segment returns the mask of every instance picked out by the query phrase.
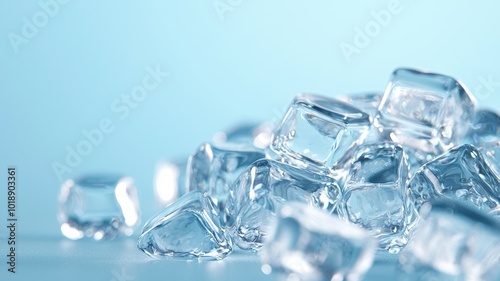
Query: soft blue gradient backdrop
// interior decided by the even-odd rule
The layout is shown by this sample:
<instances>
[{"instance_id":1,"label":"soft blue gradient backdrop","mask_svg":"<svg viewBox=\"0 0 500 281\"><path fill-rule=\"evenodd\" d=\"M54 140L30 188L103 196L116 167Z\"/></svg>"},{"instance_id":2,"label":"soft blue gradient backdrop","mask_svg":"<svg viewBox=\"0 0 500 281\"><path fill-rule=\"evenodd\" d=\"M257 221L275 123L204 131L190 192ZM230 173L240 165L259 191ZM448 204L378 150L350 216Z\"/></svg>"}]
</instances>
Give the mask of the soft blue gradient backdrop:
<instances>
[{"instance_id":1,"label":"soft blue gradient backdrop","mask_svg":"<svg viewBox=\"0 0 500 281\"><path fill-rule=\"evenodd\" d=\"M448 74L462 80L473 92L485 78L500 82L499 53L500 47L499 18L500 2L492 0L475 3L471 1L400 1L402 12L392 15L390 23L348 62L341 51L340 43L354 44L355 28L363 29L373 18L371 12L385 9L390 1L242 1L220 19L213 6L214 1L72 1L60 6L57 14L15 53L9 39L10 31L20 35L24 16L30 20L41 9L37 1L4 1L0 3L0 164L1 183L5 183L7 165L18 167L19 237L61 237L57 220L57 198L61 181L50 166L55 161L65 163L66 145L74 148L84 137L81 131L96 128L103 118L112 118L115 128L72 172L63 175L63 179L94 171L117 171L131 176L136 180L143 209L143 221L155 212L152 182L155 163L159 159L187 155L202 141L209 140L214 132L248 120L277 119L295 94L300 91L315 92L331 96L370 90L383 91L393 69L400 66L414 67ZM111 109L111 104L139 84L146 75L146 66L156 67L171 74L123 120ZM496 108L500 105L500 85L496 85L486 94L482 94L479 100L480 105ZM0 220L6 217L5 196L2 191L0 205Z\"/></svg>"}]
</instances>

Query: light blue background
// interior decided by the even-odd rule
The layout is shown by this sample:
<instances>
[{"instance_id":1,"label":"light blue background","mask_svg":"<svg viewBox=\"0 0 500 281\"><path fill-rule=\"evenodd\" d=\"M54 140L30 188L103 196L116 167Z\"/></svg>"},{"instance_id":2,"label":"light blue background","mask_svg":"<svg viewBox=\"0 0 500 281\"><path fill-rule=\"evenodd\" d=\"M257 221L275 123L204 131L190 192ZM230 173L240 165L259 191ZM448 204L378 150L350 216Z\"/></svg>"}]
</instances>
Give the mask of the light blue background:
<instances>
[{"instance_id":1,"label":"light blue background","mask_svg":"<svg viewBox=\"0 0 500 281\"><path fill-rule=\"evenodd\" d=\"M5 184L7 167L12 165L18 168L18 198L19 238L24 239L57 239L61 236L56 216L58 192L62 179L94 171L116 171L132 176L137 184L143 211L143 221L156 212L152 185L155 162L161 158L172 158L189 155L201 141L209 140L214 132L248 120L278 119L297 91L315 92L331 96L374 90L383 91L391 73L396 67L407 66L449 74L464 82L473 91L481 90L478 104L492 108L500 106L500 83L484 86L484 80L500 81L499 55L500 43L499 1L399 1L400 9L370 42L348 61L341 50L342 41L353 46L357 28L363 29L375 19L371 12L385 9L390 1L218 1L235 5L220 18L214 7L215 1L72 1L60 6L56 14L15 52L9 38L11 32L22 35L23 16L31 21L37 12L43 11L37 1L5 1L0 2L0 183ZM73 171L58 178L52 166L55 161L65 165L66 146L74 148L84 137L82 131L97 128L104 117L112 120L114 128ZM148 66L169 72L169 76L123 119L112 108L112 103L141 83ZM6 216L5 195L3 190L0 196L0 220ZM6 232L2 227L0 237L5 237Z\"/></svg>"}]
</instances>

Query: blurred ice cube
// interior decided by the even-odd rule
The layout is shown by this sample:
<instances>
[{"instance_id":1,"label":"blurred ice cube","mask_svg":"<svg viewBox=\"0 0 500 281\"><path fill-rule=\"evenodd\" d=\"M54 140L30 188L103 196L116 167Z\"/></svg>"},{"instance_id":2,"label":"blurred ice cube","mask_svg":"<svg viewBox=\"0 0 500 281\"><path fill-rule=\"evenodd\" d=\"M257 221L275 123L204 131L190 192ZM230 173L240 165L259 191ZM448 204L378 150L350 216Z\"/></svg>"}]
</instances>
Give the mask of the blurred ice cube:
<instances>
[{"instance_id":1,"label":"blurred ice cube","mask_svg":"<svg viewBox=\"0 0 500 281\"><path fill-rule=\"evenodd\" d=\"M472 123L464 140L465 143L469 143L475 145L482 154L485 161L499 180L500 178L500 117L496 112L484 109L476 110Z\"/></svg>"},{"instance_id":2,"label":"blurred ice cube","mask_svg":"<svg viewBox=\"0 0 500 281\"><path fill-rule=\"evenodd\" d=\"M409 185L411 196L418 211L427 201L442 197L457 199L468 202L485 211L498 212L500 208L500 184L493 172L485 162L481 153L471 145L463 145L452 149L448 152L440 156L421 167L411 179Z\"/></svg>"},{"instance_id":3,"label":"blurred ice cube","mask_svg":"<svg viewBox=\"0 0 500 281\"><path fill-rule=\"evenodd\" d=\"M480 109L475 112L470 127L464 140L465 143L474 144L477 148L486 143L496 142L500 141L500 116L496 112L484 109Z\"/></svg>"},{"instance_id":4,"label":"blurred ice cube","mask_svg":"<svg viewBox=\"0 0 500 281\"><path fill-rule=\"evenodd\" d=\"M275 213L284 201L294 201L303 202L330 212L335 212L340 194L340 189L333 179L326 176L312 173L305 170L272 160L263 159L257 161L247 168L236 181L232 187L226 208L226 223L235 242L243 250L257 250L262 246L263 238L267 235L270 225L275 217Z\"/></svg>"},{"instance_id":5,"label":"blurred ice cube","mask_svg":"<svg viewBox=\"0 0 500 281\"><path fill-rule=\"evenodd\" d=\"M63 235L70 239L75 240L87 237L91 237L96 240L107 239L111 239L121 235L130 236L139 222L140 211L137 193L133 180L129 177L123 177L118 175L106 174L96 174L82 177L75 180L67 180L62 186L60 196L60 202L59 219Z\"/></svg>"},{"instance_id":6,"label":"blurred ice cube","mask_svg":"<svg viewBox=\"0 0 500 281\"><path fill-rule=\"evenodd\" d=\"M481 152L484 157L484 159L487 164L494 173L499 181L500 179L500 141L496 142L486 143L480 146L478 150Z\"/></svg>"},{"instance_id":7,"label":"blurred ice cube","mask_svg":"<svg viewBox=\"0 0 500 281\"><path fill-rule=\"evenodd\" d=\"M326 281L335 280L358 280L371 266L376 248L376 240L362 229L341 220L318 209L312 208L304 204L294 203L288 203L278 212L277 221L272 229L265 245L260 254L263 265L263 271L268 274L271 270L288 276L287 280L322 280Z\"/></svg>"},{"instance_id":8,"label":"blurred ice cube","mask_svg":"<svg viewBox=\"0 0 500 281\"><path fill-rule=\"evenodd\" d=\"M155 195L157 199L161 206L165 206L169 204L186 193L186 174L187 156L184 160L176 161L171 161L161 160L157 163L155 171L154 181L154 185Z\"/></svg>"},{"instance_id":9,"label":"blurred ice cube","mask_svg":"<svg viewBox=\"0 0 500 281\"><path fill-rule=\"evenodd\" d=\"M248 166L257 160L265 157L264 153L254 148L234 146L228 144L221 146L215 146L209 143L204 143L190 156L187 166L187 187L189 191L194 190L201 190L207 192L218 206L220 210L224 209L226 198L228 197L230 185L234 182L241 172L245 170Z\"/></svg>"},{"instance_id":10,"label":"blurred ice cube","mask_svg":"<svg viewBox=\"0 0 500 281\"><path fill-rule=\"evenodd\" d=\"M494 272L498 273L498 267L500 263L500 226L499 222L482 212L468 205L464 205L455 201L442 201L427 203L422 208L422 219L414 237L400 255L401 273L399 280L415 281L434 280L444 281L459 280L469 281L484 280L496 280Z\"/></svg>"},{"instance_id":11,"label":"blurred ice cube","mask_svg":"<svg viewBox=\"0 0 500 281\"><path fill-rule=\"evenodd\" d=\"M381 138L386 141L392 141L400 144L405 148L411 148L420 153L410 153L421 158L421 163L425 162L455 146L465 134L469 123L473 116L475 101L469 92L461 83L450 77L442 75L401 68L394 71L379 107L379 114L374 123L378 130Z\"/></svg>"},{"instance_id":12,"label":"blurred ice cube","mask_svg":"<svg viewBox=\"0 0 500 281\"><path fill-rule=\"evenodd\" d=\"M417 213L406 188L409 177L409 169L407 157L401 146L391 143L377 143L358 147L351 164L349 173L343 189L341 204L339 208L339 213L342 218L368 230L379 239L381 249L387 250L391 253L398 253L402 247L406 244L409 237L411 228L417 219Z\"/></svg>"},{"instance_id":13,"label":"blurred ice cube","mask_svg":"<svg viewBox=\"0 0 500 281\"><path fill-rule=\"evenodd\" d=\"M313 94L297 94L274 134L272 143L270 147L281 161L307 169L319 171L325 171L337 165L346 152L356 145L360 144L367 133L370 125L369 115L344 102Z\"/></svg>"},{"instance_id":14,"label":"blurred ice cube","mask_svg":"<svg viewBox=\"0 0 500 281\"><path fill-rule=\"evenodd\" d=\"M252 146L258 149L266 149L270 145L272 138L272 133L274 126L269 122L265 122L263 123L247 124L243 124L235 127L225 132L223 131L218 132L213 136L213 140L214 144L219 145L228 143L235 144L240 144L245 145Z\"/></svg>"}]
</instances>

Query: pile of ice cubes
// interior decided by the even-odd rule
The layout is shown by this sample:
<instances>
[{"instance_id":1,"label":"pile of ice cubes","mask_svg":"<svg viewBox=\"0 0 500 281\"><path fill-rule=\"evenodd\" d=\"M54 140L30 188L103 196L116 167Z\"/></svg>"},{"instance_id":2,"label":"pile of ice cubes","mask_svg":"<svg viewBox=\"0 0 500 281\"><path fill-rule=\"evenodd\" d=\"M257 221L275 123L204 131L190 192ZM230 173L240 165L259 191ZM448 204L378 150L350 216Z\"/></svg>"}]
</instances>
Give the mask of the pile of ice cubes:
<instances>
[{"instance_id":1,"label":"pile of ice cubes","mask_svg":"<svg viewBox=\"0 0 500 281\"><path fill-rule=\"evenodd\" d=\"M448 76L409 69L396 69L393 74L384 93L369 93L335 98L312 94L297 94L279 124L245 125L226 133L217 133L212 141L203 144L185 161L159 163L155 180L156 196L166 207L146 223L138 242L138 247L152 257L223 259L235 249L260 253L263 273L280 272L292 280L357 280L363 276L376 258L386 255L398 258L400 280L494 280L500 273L500 118L496 112L476 108L474 96L459 82ZM89 229L74 229L82 224L62 219L70 231L95 235L96 223ZM123 215L117 219L116 229L127 228Z\"/></svg>"}]
</instances>

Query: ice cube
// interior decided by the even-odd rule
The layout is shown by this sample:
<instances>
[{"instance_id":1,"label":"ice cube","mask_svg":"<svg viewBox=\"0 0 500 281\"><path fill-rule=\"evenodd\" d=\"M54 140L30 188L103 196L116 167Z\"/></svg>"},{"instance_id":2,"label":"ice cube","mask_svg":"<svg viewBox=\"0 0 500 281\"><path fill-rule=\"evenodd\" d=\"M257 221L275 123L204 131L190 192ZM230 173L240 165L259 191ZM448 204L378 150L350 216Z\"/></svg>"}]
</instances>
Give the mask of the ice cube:
<instances>
[{"instance_id":1,"label":"ice cube","mask_svg":"<svg viewBox=\"0 0 500 281\"><path fill-rule=\"evenodd\" d=\"M473 207L454 201L429 202L421 208L422 219L414 237L400 255L401 275L397 280L417 281L440 280L471 280L496 280L491 273L497 269L500 262L500 225L498 221Z\"/></svg>"},{"instance_id":2,"label":"ice cube","mask_svg":"<svg viewBox=\"0 0 500 281\"><path fill-rule=\"evenodd\" d=\"M457 144L465 134L474 112L474 99L467 89L459 82L450 77L438 74L422 72L410 69L401 68L394 71L379 107L379 115L375 118L374 123L378 130L382 140L395 142L400 144L405 148L412 148L416 150L415 156L422 157L421 161L424 162L446 151Z\"/></svg>"},{"instance_id":3,"label":"ice cube","mask_svg":"<svg viewBox=\"0 0 500 281\"><path fill-rule=\"evenodd\" d=\"M156 258L168 257L187 259L197 258L216 259L222 259L232 252L232 242L221 225L219 213L208 194L198 190L194 190L186 194L165 208L146 223L137 244L138 248L150 256Z\"/></svg>"},{"instance_id":4,"label":"ice cube","mask_svg":"<svg viewBox=\"0 0 500 281\"><path fill-rule=\"evenodd\" d=\"M485 143L481 145L478 149L482 154L486 163L489 167L494 173L499 181L500 181L500 141L497 142Z\"/></svg>"},{"instance_id":5,"label":"ice cube","mask_svg":"<svg viewBox=\"0 0 500 281\"><path fill-rule=\"evenodd\" d=\"M270 147L281 161L304 168L314 170L318 172L325 171L339 164L346 151L362 142L370 126L370 122L368 114L344 102L313 94L298 94L293 101L284 117L276 130Z\"/></svg>"},{"instance_id":6,"label":"ice cube","mask_svg":"<svg viewBox=\"0 0 500 281\"><path fill-rule=\"evenodd\" d=\"M500 141L500 116L496 112L484 109L476 111L472 120L472 124L471 124L464 141L466 143L472 144L478 147L486 143L496 142Z\"/></svg>"},{"instance_id":7,"label":"ice cube","mask_svg":"<svg viewBox=\"0 0 500 281\"><path fill-rule=\"evenodd\" d=\"M294 203L288 203L278 213L278 218L270 233L265 246L260 253L264 273L272 271L285 274L288 280L323 280L327 281L334 280L357 280L371 267L377 243L375 239L362 229L341 220L323 211L304 204Z\"/></svg>"},{"instance_id":8,"label":"ice cube","mask_svg":"<svg viewBox=\"0 0 500 281\"><path fill-rule=\"evenodd\" d=\"M393 143L379 143L361 146L356 150L343 190L342 198L339 210L340 217L370 231L380 241L379 245L381 249L387 250L391 253L398 253L407 242L412 228L417 218L417 214L406 187L409 177L409 169L407 157L401 146Z\"/></svg>"},{"instance_id":9,"label":"ice cube","mask_svg":"<svg viewBox=\"0 0 500 281\"><path fill-rule=\"evenodd\" d=\"M183 195L187 192L186 181L186 176L187 156L185 160L173 161L160 160L157 164L156 167L154 179L154 185L155 195L160 205L164 207Z\"/></svg>"},{"instance_id":10,"label":"ice cube","mask_svg":"<svg viewBox=\"0 0 500 281\"><path fill-rule=\"evenodd\" d=\"M121 235L130 236L139 222L140 211L137 193L133 180L129 177L123 177L118 175L106 174L100 175L96 174L82 177L75 180L70 179L63 183L59 199L60 203L59 218L63 235L70 239L75 240L87 237L91 237L96 240L107 239L111 239Z\"/></svg>"},{"instance_id":11,"label":"ice cube","mask_svg":"<svg viewBox=\"0 0 500 281\"><path fill-rule=\"evenodd\" d=\"M340 189L333 178L318 174L311 173L306 170L294 167L274 160L263 159L257 161L250 166L241 174L232 187L226 208L226 223L235 243L243 250L257 250L262 246L263 238L267 235L270 225L275 217L275 213L284 201L294 201L303 202L330 212L335 212L340 194Z\"/></svg>"},{"instance_id":12,"label":"ice cube","mask_svg":"<svg viewBox=\"0 0 500 281\"><path fill-rule=\"evenodd\" d=\"M220 210L223 210L230 186L244 169L252 163L259 159L264 158L265 154L261 151L246 147L235 147L227 145L217 147L209 143L204 143L199 148L188 160L187 169L187 186L189 191L194 190L201 190L207 192L218 206Z\"/></svg>"},{"instance_id":13,"label":"ice cube","mask_svg":"<svg viewBox=\"0 0 500 281\"><path fill-rule=\"evenodd\" d=\"M369 92L367 93L361 93L350 95L342 96L337 98L340 100L350 104L359 109L369 114L370 118L372 119L376 116L378 112L378 108L383 96L383 93L375 92Z\"/></svg>"},{"instance_id":14,"label":"ice cube","mask_svg":"<svg viewBox=\"0 0 500 281\"><path fill-rule=\"evenodd\" d=\"M474 146L466 144L452 149L448 152L440 156L421 167L410 180L409 185L411 196L418 211L424 203L435 198L444 197L457 199L471 203L483 210L487 211L498 212L500 201L500 185L492 170L486 164L482 155Z\"/></svg>"}]
</instances>

